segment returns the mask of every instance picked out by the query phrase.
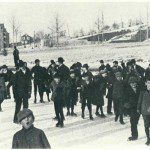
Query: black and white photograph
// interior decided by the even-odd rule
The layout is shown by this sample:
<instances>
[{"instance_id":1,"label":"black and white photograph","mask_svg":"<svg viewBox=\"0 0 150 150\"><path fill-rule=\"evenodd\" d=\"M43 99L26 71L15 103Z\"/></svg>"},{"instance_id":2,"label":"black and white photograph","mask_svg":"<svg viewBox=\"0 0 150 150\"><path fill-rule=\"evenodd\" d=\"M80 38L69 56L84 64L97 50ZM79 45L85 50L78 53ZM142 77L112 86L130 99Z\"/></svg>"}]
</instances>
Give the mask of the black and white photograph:
<instances>
[{"instance_id":1,"label":"black and white photograph","mask_svg":"<svg viewBox=\"0 0 150 150\"><path fill-rule=\"evenodd\" d=\"M11 0L9 1L0 1L0 149L42 149L95 150L140 150L138 149L146 150L150 149L150 1L108 1L101 0L93 1L86 0L80 1L74 0L62 1L38 0L40 1L31 0L23 1Z\"/></svg>"}]
</instances>

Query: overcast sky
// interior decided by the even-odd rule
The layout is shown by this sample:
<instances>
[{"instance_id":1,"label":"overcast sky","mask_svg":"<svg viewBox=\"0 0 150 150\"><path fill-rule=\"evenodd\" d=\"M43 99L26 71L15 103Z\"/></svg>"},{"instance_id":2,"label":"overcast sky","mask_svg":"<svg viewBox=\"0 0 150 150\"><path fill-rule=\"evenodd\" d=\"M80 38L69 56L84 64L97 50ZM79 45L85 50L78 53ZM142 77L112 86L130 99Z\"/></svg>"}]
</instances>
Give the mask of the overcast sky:
<instances>
[{"instance_id":1,"label":"overcast sky","mask_svg":"<svg viewBox=\"0 0 150 150\"><path fill-rule=\"evenodd\" d=\"M149 14L150 12L150 3L134 3L136 2L128 3L118 3L114 2L108 3L57 3L48 3L44 2L46 3L0 3L0 22L5 24L5 26L11 34L11 30L10 26L9 21L12 15L15 15L17 19L18 19L22 26L22 34L24 33L28 33L29 35L33 35L34 31L43 30L48 33L48 26L51 26L54 14L58 13L65 27L68 26L71 35L74 31L75 31L81 28L82 28L86 31L94 27L94 23L97 17L100 16L102 11L104 15L104 22L109 25L113 23L114 21L118 23L121 23L121 17L123 21L127 22L127 20L135 18L140 18L140 14L142 19L142 20L146 21L146 6L149 5Z\"/></svg>"}]
</instances>

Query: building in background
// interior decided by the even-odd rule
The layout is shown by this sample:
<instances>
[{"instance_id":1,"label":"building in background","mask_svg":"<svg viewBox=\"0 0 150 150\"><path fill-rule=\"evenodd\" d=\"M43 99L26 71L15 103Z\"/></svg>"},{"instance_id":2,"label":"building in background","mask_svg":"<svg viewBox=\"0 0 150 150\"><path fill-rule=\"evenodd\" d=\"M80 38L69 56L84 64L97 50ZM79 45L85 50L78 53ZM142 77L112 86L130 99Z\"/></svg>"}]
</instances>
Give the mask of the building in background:
<instances>
[{"instance_id":1,"label":"building in background","mask_svg":"<svg viewBox=\"0 0 150 150\"><path fill-rule=\"evenodd\" d=\"M33 41L34 41L32 37L27 34L23 34L25 35L21 36L21 41L22 45L25 45L23 46L33 43Z\"/></svg>"},{"instance_id":2,"label":"building in background","mask_svg":"<svg viewBox=\"0 0 150 150\"><path fill-rule=\"evenodd\" d=\"M4 50L5 48L9 47L9 34L4 26L4 24L0 24L0 50Z\"/></svg>"}]
</instances>

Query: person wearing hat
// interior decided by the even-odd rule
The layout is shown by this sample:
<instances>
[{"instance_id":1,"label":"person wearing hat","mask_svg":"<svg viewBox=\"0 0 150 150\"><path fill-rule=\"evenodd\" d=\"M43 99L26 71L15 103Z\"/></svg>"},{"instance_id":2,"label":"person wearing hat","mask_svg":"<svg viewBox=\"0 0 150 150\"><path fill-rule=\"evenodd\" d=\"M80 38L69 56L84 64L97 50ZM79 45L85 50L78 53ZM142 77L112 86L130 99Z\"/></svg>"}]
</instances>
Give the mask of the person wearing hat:
<instances>
[{"instance_id":1,"label":"person wearing hat","mask_svg":"<svg viewBox=\"0 0 150 150\"><path fill-rule=\"evenodd\" d=\"M125 83L123 79L122 73L120 72L116 72L115 75L115 80L113 82L113 94L112 92L114 105L115 118L115 122L119 121L118 120L118 118L120 118L120 122L123 126L125 124L123 120L123 110L124 110L123 108L125 107L123 107L125 95L124 91L125 93Z\"/></svg>"},{"instance_id":2,"label":"person wearing hat","mask_svg":"<svg viewBox=\"0 0 150 150\"><path fill-rule=\"evenodd\" d=\"M31 96L31 72L24 67L24 63L25 62L21 61L19 63L19 69L13 76L7 87L8 91L12 85L13 87L13 91L15 102L15 111L14 118L13 122L18 124L17 115L21 108L23 102L23 108L28 108L28 100Z\"/></svg>"},{"instance_id":3,"label":"person wearing hat","mask_svg":"<svg viewBox=\"0 0 150 150\"><path fill-rule=\"evenodd\" d=\"M112 70L114 74L117 72L122 72L122 68L118 65L118 61L114 61L113 64Z\"/></svg>"},{"instance_id":4,"label":"person wearing hat","mask_svg":"<svg viewBox=\"0 0 150 150\"><path fill-rule=\"evenodd\" d=\"M91 81L93 77L93 75L89 69L89 68L88 64L84 64L82 67L82 77L87 76L88 76Z\"/></svg>"},{"instance_id":5,"label":"person wearing hat","mask_svg":"<svg viewBox=\"0 0 150 150\"><path fill-rule=\"evenodd\" d=\"M80 99L81 104L82 114L81 116L84 120L85 116L85 107L87 106L89 113L89 118L90 120L94 120L92 113L92 106L93 90L93 85L91 80L89 76L85 76L85 74L82 78L81 89L81 99L80 97L81 101Z\"/></svg>"},{"instance_id":6,"label":"person wearing hat","mask_svg":"<svg viewBox=\"0 0 150 150\"><path fill-rule=\"evenodd\" d=\"M105 77L107 76L107 72L103 70L103 73L101 70L101 73L97 74L99 75L94 76L93 81L93 93L92 104L95 105L96 105L96 111L95 115L99 117L105 118L106 117L103 111L104 101L104 96L106 88L106 82ZM100 109L101 115L99 112Z\"/></svg>"},{"instance_id":7,"label":"person wearing hat","mask_svg":"<svg viewBox=\"0 0 150 150\"><path fill-rule=\"evenodd\" d=\"M69 69L64 63L65 60L61 57L59 57L58 60L58 64L57 73L60 77L60 80L63 81L67 81L67 80L69 77L70 72Z\"/></svg>"},{"instance_id":8,"label":"person wearing hat","mask_svg":"<svg viewBox=\"0 0 150 150\"><path fill-rule=\"evenodd\" d=\"M142 114L144 121L145 135L146 133L147 140L145 144L149 146L150 144L150 129L149 131L150 125L150 78L147 78L145 82L145 87L146 85L145 89L140 92L139 101L138 99L138 104L137 108L139 113Z\"/></svg>"},{"instance_id":9,"label":"person wearing hat","mask_svg":"<svg viewBox=\"0 0 150 150\"><path fill-rule=\"evenodd\" d=\"M66 84L67 88L67 98L66 102L67 110L67 116L77 116L76 112L75 114L74 111L74 106L76 105L78 98L77 84L76 75L74 71L72 71L74 70L70 71L70 76L67 81L67 86ZM71 108L71 112L70 110Z\"/></svg>"},{"instance_id":10,"label":"person wearing hat","mask_svg":"<svg viewBox=\"0 0 150 150\"><path fill-rule=\"evenodd\" d=\"M45 85L44 87L45 77L43 75L44 70L43 67L40 66L40 61L41 60L37 59L35 61L35 65L31 70L31 71L32 76L34 73L34 103L37 103L37 89L40 97L40 102L43 103L44 103L43 96Z\"/></svg>"},{"instance_id":11,"label":"person wearing hat","mask_svg":"<svg viewBox=\"0 0 150 150\"><path fill-rule=\"evenodd\" d=\"M144 79L145 69L139 65L136 64L136 60L134 59L132 59L131 62L132 66L134 70L141 78L142 79Z\"/></svg>"},{"instance_id":12,"label":"person wearing hat","mask_svg":"<svg viewBox=\"0 0 150 150\"><path fill-rule=\"evenodd\" d=\"M105 65L103 60L100 60L100 64L101 64L99 68L99 72L101 70L104 70L106 66Z\"/></svg>"},{"instance_id":13,"label":"person wearing hat","mask_svg":"<svg viewBox=\"0 0 150 150\"><path fill-rule=\"evenodd\" d=\"M17 67L20 59L19 56L19 51L16 46L14 46L14 50L13 53L14 59L15 67Z\"/></svg>"},{"instance_id":14,"label":"person wearing hat","mask_svg":"<svg viewBox=\"0 0 150 150\"><path fill-rule=\"evenodd\" d=\"M20 111L19 112L17 116L18 116L18 122L22 125L22 129L15 133L13 137L12 145L12 149L50 149L51 147L47 138L43 130L36 128L33 123L34 123L35 118L33 112L29 109L24 109Z\"/></svg>"},{"instance_id":15,"label":"person wearing hat","mask_svg":"<svg viewBox=\"0 0 150 150\"><path fill-rule=\"evenodd\" d=\"M138 100L139 98L140 93L139 82L138 78L136 76L132 76L128 79L125 89L125 99L124 106L127 111L127 113L130 117L131 131L131 135L128 139L129 141L133 141L138 139L138 131L137 126L139 119L140 115L137 111Z\"/></svg>"},{"instance_id":16,"label":"person wearing hat","mask_svg":"<svg viewBox=\"0 0 150 150\"><path fill-rule=\"evenodd\" d=\"M64 89L64 81L63 83L60 79L60 76L57 74L55 74L54 77L54 79L51 84L52 94L51 99L54 103L54 108L56 116L56 118L58 121L56 125L56 127L62 127L60 128L64 127L64 122L65 118L64 117L63 108L65 104Z\"/></svg>"}]
</instances>

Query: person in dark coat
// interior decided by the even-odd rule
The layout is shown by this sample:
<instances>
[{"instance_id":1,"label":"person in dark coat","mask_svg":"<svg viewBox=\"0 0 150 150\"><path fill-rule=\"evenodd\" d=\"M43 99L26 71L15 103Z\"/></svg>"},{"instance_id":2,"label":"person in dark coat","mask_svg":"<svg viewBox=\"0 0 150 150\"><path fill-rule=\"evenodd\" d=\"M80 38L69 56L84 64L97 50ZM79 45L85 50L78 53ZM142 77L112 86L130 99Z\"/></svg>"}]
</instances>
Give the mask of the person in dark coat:
<instances>
[{"instance_id":1,"label":"person in dark coat","mask_svg":"<svg viewBox=\"0 0 150 150\"><path fill-rule=\"evenodd\" d=\"M106 65L107 75L106 79L107 83L107 86L106 86L108 90L107 91L106 98L108 99L107 106L107 113L108 115L112 115L113 114L112 111L113 97L113 82L115 78L111 68L109 64Z\"/></svg>"},{"instance_id":2,"label":"person in dark coat","mask_svg":"<svg viewBox=\"0 0 150 150\"><path fill-rule=\"evenodd\" d=\"M65 60L61 57L58 58L58 63L57 74L60 76L60 80L63 81L67 81L68 77L69 79L70 72L69 68L65 65L64 66L64 62Z\"/></svg>"},{"instance_id":3,"label":"person in dark coat","mask_svg":"<svg viewBox=\"0 0 150 150\"><path fill-rule=\"evenodd\" d=\"M99 72L101 70L104 70L106 67L103 60L100 60L100 64L101 64L99 68Z\"/></svg>"},{"instance_id":4,"label":"person in dark coat","mask_svg":"<svg viewBox=\"0 0 150 150\"><path fill-rule=\"evenodd\" d=\"M42 69L44 68L40 66L40 61L41 60L37 59L35 61L35 66L31 69L31 73L34 74L34 98L35 96L34 103L38 102L37 101L37 88L40 96L40 102L43 103L44 103L43 96L45 86L44 85L45 78L43 74L44 69Z\"/></svg>"},{"instance_id":5,"label":"person in dark coat","mask_svg":"<svg viewBox=\"0 0 150 150\"><path fill-rule=\"evenodd\" d=\"M83 81L82 79L81 92L81 105L82 113L81 117L84 119L85 117L85 113L84 115L86 105L87 107L89 112L89 116L90 120L93 120L94 119L92 115L92 100L93 86L92 82L89 76L84 76L82 77Z\"/></svg>"},{"instance_id":6,"label":"person in dark coat","mask_svg":"<svg viewBox=\"0 0 150 150\"><path fill-rule=\"evenodd\" d=\"M75 114L74 111L74 106L76 105L78 98L77 83L76 76L74 71L70 71L70 77L67 81L67 96L68 94L67 99L67 103L66 101L67 109L67 116L77 116L76 112ZM71 111L70 113L70 109L71 107Z\"/></svg>"},{"instance_id":7,"label":"person in dark coat","mask_svg":"<svg viewBox=\"0 0 150 150\"><path fill-rule=\"evenodd\" d=\"M9 83L7 87L9 89L12 85L13 87L13 91L16 105L15 108L14 120L13 121L14 123L18 123L17 116L17 115L21 108L22 102L23 104L23 108L28 108L28 100L31 96L31 73L30 71L25 69L24 64L23 60L22 62L21 60L19 64L19 69L14 75Z\"/></svg>"},{"instance_id":8,"label":"person in dark coat","mask_svg":"<svg viewBox=\"0 0 150 150\"><path fill-rule=\"evenodd\" d=\"M150 78L150 63L145 72L145 74L144 78L145 80L149 78Z\"/></svg>"},{"instance_id":9,"label":"person in dark coat","mask_svg":"<svg viewBox=\"0 0 150 150\"><path fill-rule=\"evenodd\" d=\"M93 81L93 93L92 104L95 105L96 105L96 116L104 118L106 117L104 114L103 110L104 102L104 98L106 83L105 85L106 81L105 83L105 77L107 76L107 72L103 70L103 71L102 73L102 69L99 74L99 75L94 76ZM100 108L101 113L100 115L99 110Z\"/></svg>"},{"instance_id":10,"label":"person in dark coat","mask_svg":"<svg viewBox=\"0 0 150 150\"><path fill-rule=\"evenodd\" d=\"M134 69L137 74L143 79L144 79L145 69L142 67L136 64L136 63L135 59L132 59L131 62Z\"/></svg>"},{"instance_id":11,"label":"person in dark coat","mask_svg":"<svg viewBox=\"0 0 150 150\"><path fill-rule=\"evenodd\" d=\"M2 107L1 107L3 100L4 102L6 89L5 80L3 74L2 67L0 67L0 113L2 111Z\"/></svg>"},{"instance_id":12,"label":"person in dark coat","mask_svg":"<svg viewBox=\"0 0 150 150\"><path fill-rule=\"evenodd\" d=\"M118 72L122 72L122 68L118 65L118 61L114 61L113 64L112 71L114 74Z\"/></svg>"},{"instance_id":13,"label":"person in dark coat","mask_svg":"<svg viewBox=\"0 0 150 150\"><path fill-rule=\"evenodd\" d=\"M52 91L52 95L51 99L54 103L54 106L56 117L58 121L56 125L56 127L62 127L60 128L64 127L64 119L65 119L64 117L63 108L65 104L64 99L64 81L63 83L60 79L60 76L57 74L55 74L54 77L54 79L51 84Z\"/></svg>"},{"instance_id":14,"label":"person in dark coat","mask_svg":"<svg viewBox=\"0 0 150 150\"><path fill-rule=\"evenodd\" d=\"M91 81L92 81L93 77L93 75L89 69L89 68L88 64L84 64L82 67L82 76L88 76Z\"/></svg>"},{"instance_id":15,"label":"person in dark coat","mask_svg":"<svg viewBox=\"0 0 150 150\"><path fill-rule=\"evenodd\" d=\"M18 116L18 122L22 125L22 129L14 134L12 144L12 149L50 149L51 147L45 134L42 130L37 128L33 125L35 118L32 111L29 109L23 109L23 110L19 112L17 116Z\"/></svg>"},{"instance_id":16,"label":"person in dark coat","mask_svg":"<svg viewBox=\"0 0 150 150\"><path fill-rule=\"evenodd\" d=\"M17 67L20 59L19 56L19 51L16 46L14 46L14 50L13 53L14 59L15 67Z\"/></svg>"},{"instance_id":17,"label":"person in dark coat","mask_svg":"<svg viewBox=\"0 0 150 150\"><path fill-rule=\"evenodd\" d=\"M4 77L6 86L7 86L11 79L13 75L13 72L9 69L8 68L6 65L3 65L2 68L2 76ZM6 99L10 99L11 98L10 95L10 91L7 91L6 89L5 98Z\"/></svg>"},{"instance_id":18,"label":"person in dark coat","mask_svg":"<svg viewBox=\"0 0 150 150\"><path fill-rule=\"evenodd\" d=\"M150 78L147 78L145 82L146 88L145 90L140 92L140 94L137 108L139 113L142 114L144 121L145 132L146 134L147 140L145 144L148 145L150 145L150 130L149 132L150 124Z\"/></svg>"},{"instance_id":19,"label":"person in dark coat","mask_svg":"<svg viewBox=\"0 0 150 150\"><path fill-rule=\"evenodd\" d=\"M128 79L127 84L125 88L125 102L124 106L127 110L129 116L130 116L131 132L131 137L128 138L129 141L133 141L138 139L138 131L137 126L139 119L140 115L137 111L138 100L139 98L140 93L139 82L138 78L136 76L132 76Z\"/></svg>"},{"instance_id":20,"label":"person in dark coat","mask_svg":"<svg viewBox=\"0 0 150 150\"><path fill-rule=\"evenodd\" d=\"M115 77L116 77L115 81L113 83L113 96L114 106L115 118L115 122L117 121L120 116L120 122L123 126L125 124L123 120L123 114L124 106L123 108L124 104L125 92L124 94L125 90L125 82L123 80L122 74L121 72L117 72L116 74L115 72Z\"/></svg>"},{"instance_id":21,"label":"person in dark coat","mask_svg":"<svg viewBox=\"0 0 150 150\"><path fill-rule=\"evenodd\" d=\"M48 73L47 69L43 67L43 75L45 79L44 80L44 88L45 86L44 90L46 93L48 102L50 102L49 93L50 95L51 91L50 87L51 83L53 80L53 78L51 74L48 74Z\"/></svg>"}]
</instances>

